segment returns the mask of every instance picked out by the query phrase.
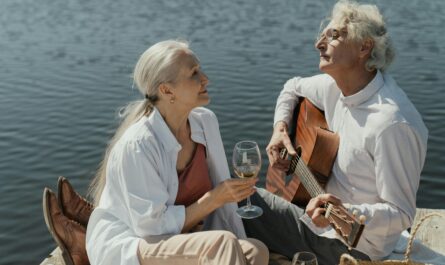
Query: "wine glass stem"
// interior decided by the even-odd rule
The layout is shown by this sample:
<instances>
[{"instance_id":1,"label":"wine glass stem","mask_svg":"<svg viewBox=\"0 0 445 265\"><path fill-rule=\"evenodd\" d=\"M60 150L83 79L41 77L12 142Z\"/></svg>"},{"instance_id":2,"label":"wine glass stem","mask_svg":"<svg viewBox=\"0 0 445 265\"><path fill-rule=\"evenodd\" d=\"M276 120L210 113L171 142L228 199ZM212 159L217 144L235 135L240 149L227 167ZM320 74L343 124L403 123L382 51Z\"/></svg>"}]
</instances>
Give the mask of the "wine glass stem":
<instances>
[{"instance_id":1,"label":"wine glass stem","mask_svg":"<svg viewBox=\"0 0 445 265\"><path fill-rule=\"evenodd\" d=\"M248 196L247 199L246 207L249 208L251 208L251 203L250 196Z\"/></svg>"}]
</instances>

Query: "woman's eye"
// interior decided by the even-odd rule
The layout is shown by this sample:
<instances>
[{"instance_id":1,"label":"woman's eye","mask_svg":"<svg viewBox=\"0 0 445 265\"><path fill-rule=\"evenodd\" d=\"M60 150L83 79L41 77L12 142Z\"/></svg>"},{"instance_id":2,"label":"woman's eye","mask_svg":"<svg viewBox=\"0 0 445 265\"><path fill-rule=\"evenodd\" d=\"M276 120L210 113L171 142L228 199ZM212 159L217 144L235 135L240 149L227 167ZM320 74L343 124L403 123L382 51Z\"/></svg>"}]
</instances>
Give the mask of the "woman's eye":
<instances>
[{"instance_id":1,"label":"woman's eye","mask_svg":"<svg viewBox=\"0 0 445 265\"><path fill-rule=\"evenodd\" d=\"M339 38L340 36L339 32L336 30L332 30L332 38L335 39Z\"/></svg>"}]
</instances>

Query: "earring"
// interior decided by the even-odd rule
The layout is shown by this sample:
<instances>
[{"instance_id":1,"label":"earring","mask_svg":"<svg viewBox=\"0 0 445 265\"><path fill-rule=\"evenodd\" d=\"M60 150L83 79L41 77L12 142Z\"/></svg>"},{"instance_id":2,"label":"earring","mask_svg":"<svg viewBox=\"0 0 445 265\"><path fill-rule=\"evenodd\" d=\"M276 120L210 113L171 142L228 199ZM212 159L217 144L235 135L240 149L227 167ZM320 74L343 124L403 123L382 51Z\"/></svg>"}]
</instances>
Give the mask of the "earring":
<instances>
[{"instance_id":1,"label":"earring","mask_svg":"<svg viewBox=\"0 0 445 265\"><path fill-rule=\"evenodd\" d=\"M173 104L175 100L173 96L170 100L170 103Z\"/></svg>"}]
</instances>

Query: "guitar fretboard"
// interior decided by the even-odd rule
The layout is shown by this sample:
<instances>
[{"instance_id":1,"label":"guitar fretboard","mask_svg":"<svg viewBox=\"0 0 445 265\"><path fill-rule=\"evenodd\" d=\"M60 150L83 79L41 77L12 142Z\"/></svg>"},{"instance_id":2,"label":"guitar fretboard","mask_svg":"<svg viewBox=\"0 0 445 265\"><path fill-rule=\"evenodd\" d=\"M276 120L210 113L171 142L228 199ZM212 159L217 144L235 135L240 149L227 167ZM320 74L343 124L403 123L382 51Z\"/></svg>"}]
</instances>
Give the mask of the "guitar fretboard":
<instances>
[{"instance_id":1,"label":"guitar fretboard","mask_svg":"<svg viewBox=\"0 0 445 265\"><path fill-rule=\"evenodd\" d=\"M290 170L288 171L292 172L298 176L303 185L306 189L312 198L325 193L325 192L307 166L298 154L291 160Z\"/></svg>"}]
</instances>

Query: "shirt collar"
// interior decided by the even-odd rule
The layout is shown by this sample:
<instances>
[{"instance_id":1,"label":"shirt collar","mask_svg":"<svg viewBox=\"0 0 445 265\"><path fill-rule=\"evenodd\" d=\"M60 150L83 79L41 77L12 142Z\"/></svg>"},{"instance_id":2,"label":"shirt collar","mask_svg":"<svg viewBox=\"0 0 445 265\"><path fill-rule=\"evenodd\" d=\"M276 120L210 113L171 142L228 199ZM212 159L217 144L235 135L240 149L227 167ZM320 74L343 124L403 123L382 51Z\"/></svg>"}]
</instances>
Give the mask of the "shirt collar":
<instances>
[{"instance_id":1,"label":"shirt collar","mask_svg":"<svg viewBox=\"0 0 445 265\"><path fill-rule=\"evenodd\" d=\"M148 118L148 122L155 128L154 133L164 147L167 152L174 150L179 151L182 147L167 125L165 121L157 108L154 106L152 111ZM191 137L194 142L200 143L206 146L204 137L203 132L203 128L198 123L192 112L191 112L188 118L191 130Z\"/></svg>"},{"instance_id":2,"label":"shirt collar","mask_svg":"<svg viewBox=\"0 0 445 265\"><path fill-rule=\"evenodd\" d=\"M382 75L380 71L378 70L376 75L373 79L368 85L358 92L354 94L349 96L345 96L341 93L340 99L344 104L350 107L354 107L359 105L365 102L380 89L384 84L384 80Z\"/></svg>"},{"instance_id":3,"label":"shirt collar","mask_svg":"<svg viewBox=\"0 0 445 265\"><path fill-rule=\"evenodd\" d=\"M195 116L198 114L196 114L192 111L189 116L189 121L191 132L191 138L194 142L199 143L205 146L207 146L206 143L205 136L203 132L203 128L201 124L198 122L198 118Z\"/></svg>"},{"instance_id":4,"label":"shirt collar","mask_svg":"<svg viewBox=\"0 0 445 265\"><path fill-rule=\"evenodd\" d=\"M180 150L181 146L167 125L165 121L156 107L153 107L153 109L151 113L148 118L148 121L151 125L154 130L153 131L153 132L160 141L161 143L164 147L167 152L174 150L172 149Z\"/></svg>"}]
</instances>

